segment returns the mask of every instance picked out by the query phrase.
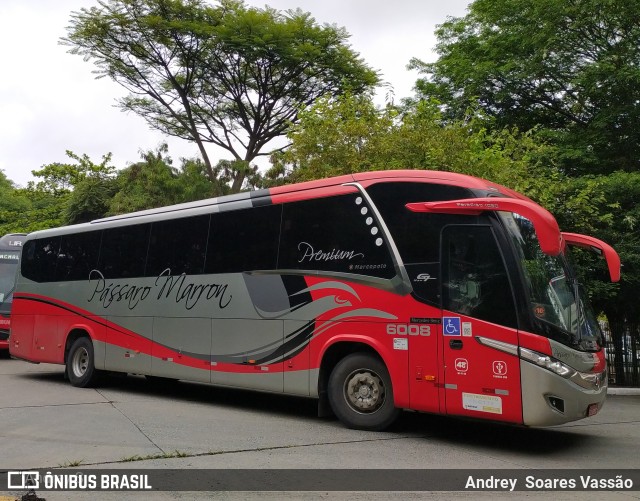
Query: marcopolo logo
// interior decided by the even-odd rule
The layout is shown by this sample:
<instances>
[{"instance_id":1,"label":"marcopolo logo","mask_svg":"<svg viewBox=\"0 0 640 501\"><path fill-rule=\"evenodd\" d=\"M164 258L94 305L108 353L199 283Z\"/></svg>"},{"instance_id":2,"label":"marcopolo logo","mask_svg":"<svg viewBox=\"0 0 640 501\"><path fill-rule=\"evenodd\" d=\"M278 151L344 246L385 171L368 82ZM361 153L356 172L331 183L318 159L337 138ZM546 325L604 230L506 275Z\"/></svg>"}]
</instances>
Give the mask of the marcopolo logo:
<instances>
[{"instance_id":1,"label":"marcopolo logo","mask_svg":"<svg viewBox=\"0 0 640 501\"><path fill-rule=\"evenodd\" d=\"M9 490L19 490L40 489L40 473L37 471L9 471L8 474L7 486Z\"/></svg>"}]
</instances>

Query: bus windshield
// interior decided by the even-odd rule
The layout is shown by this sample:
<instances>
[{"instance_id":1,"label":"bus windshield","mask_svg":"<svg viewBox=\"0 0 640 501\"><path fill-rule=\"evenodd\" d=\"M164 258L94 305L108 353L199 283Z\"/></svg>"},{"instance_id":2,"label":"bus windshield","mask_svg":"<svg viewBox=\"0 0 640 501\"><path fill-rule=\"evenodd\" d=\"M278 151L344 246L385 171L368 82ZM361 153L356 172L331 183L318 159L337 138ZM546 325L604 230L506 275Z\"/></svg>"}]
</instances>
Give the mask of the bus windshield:
<instances>
[{"instance_id":1,"label":"bus windshield","mask_svg":"<svg viewBox=\"0 0 640 501\"><path fill-rule=\"evenodd\" d=\"M20 259L20 251L11 251L5 250L0 252L0 310L4 311L6 307L11 301L14 286L16 270Z\"/></svg>"},{"instance_id":2,"label":"bus windshield","mask_svg":"<svg viewBox=\"0 0 640 501\"><path fill-rule=\"evenodd\" d=\"M602 343L602 334L585 292L572 275L568 261L567 251L554 256L543 253L538 242L534 228L529 220L516 214L502 212L501 216L507 227L523 265L523 272L531 309L543 334L560 342L582 350L598 350Z\"/></svg>"}]
</instances>

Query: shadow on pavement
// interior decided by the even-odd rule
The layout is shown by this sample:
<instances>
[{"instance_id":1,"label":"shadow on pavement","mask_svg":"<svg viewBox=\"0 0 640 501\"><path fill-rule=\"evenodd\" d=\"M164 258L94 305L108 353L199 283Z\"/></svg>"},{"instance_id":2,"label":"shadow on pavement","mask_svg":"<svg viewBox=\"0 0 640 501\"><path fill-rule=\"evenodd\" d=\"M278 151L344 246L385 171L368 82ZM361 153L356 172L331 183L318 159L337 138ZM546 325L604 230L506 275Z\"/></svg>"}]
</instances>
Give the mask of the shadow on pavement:
<instances>
[{"instance_id":1,"label":"shadow on pavement","mask_svg":"<svg viewBox=\"0 0 640 501\"><path fill-rule=\"evenodd\" d=\"M534 456L543 455L553 456L554 452L566 453L573 448L583 448L601 437L576 432L566 428L528 428L499 423L426 414L405 412L388 431L395 434L416 436L450 445L455 444L479 446L501 451L512 451ZM342 426L337 420L317 418L317 401L314 399L215 386L197 383L156 379L149 381L144 376L132 375L113 375L106 378L98 389L126 392L130 394L151 395L186 402L203 403L237 410L258 411L274 415L320 421L333 426ZM54 373L24 373L20 377L68 385L62 372Z\"/></svg>"}]
</instances>

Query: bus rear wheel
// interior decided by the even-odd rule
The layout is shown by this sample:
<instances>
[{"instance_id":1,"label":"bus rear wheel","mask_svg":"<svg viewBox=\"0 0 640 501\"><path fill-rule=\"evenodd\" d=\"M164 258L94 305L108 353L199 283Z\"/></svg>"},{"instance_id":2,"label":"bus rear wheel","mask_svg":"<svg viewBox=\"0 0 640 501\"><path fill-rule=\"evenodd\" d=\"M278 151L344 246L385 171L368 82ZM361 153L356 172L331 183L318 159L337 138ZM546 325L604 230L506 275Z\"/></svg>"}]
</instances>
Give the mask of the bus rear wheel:
<instances>
[{"instance_id":1,"label":"bus rear wheel","mask_svg":"<svg viewBox=\"0 0 640 501\"><path fill-rule=\"evenodd\" d=\"M90 387L95 385L98 379L99 372L95 367L94 351L92 342L89 338L81 337L74 341L68 354L66 364L66 371L70 382L73 386L80 387Z\"/></svg>"},{"instance_id":2,"label":"bus rear wheel","mask_svg":"<svg viewBox=\"0 0 640 501\"><path fill-rule=\"evenodd\" d=\"M330 375L328 389L328 396L331 407L338 418L349 428L374 431L380 431L391 425L398 416L400 411L394 407L394 401L391 380L387 369L383 362L377 358L365 353L355 353L344 358L337 364Z\"/></svg>"}]
</instances>

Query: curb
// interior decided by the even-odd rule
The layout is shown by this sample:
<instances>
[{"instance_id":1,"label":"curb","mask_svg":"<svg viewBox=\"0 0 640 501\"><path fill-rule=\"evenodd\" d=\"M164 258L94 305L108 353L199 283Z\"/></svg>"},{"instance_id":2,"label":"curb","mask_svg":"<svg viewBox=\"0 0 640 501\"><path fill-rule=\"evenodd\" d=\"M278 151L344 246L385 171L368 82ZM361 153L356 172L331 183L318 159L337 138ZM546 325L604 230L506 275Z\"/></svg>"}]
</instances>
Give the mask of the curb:
<instances>
[{"instance_id":1,"label":"curb","mask_svg":"<svg viewBox=\"0 0 640 501\"><path fill-rule=\"evenodd\" d=\"M640 388L631 388L615 387L617 388L608 387L607 392L608 395L627 395L640 396Z\"/></svg>"}]
</instances>

